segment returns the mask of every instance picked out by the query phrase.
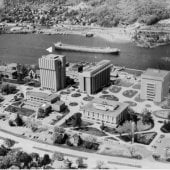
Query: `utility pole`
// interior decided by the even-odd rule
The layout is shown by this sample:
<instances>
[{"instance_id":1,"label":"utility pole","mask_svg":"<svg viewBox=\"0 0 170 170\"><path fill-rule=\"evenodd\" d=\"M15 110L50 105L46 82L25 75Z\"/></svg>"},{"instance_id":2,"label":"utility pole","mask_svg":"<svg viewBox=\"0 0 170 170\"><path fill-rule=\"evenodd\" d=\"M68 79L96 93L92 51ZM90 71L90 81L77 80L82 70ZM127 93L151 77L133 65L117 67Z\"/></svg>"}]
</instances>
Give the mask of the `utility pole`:
<instances>
[{"instance_id":1,"label":"utility pole","mask_svg":"<svg viewBox=\"0 0 170 170\"><path fill-rule=\"evenodd\" d=\"M135 143L134 142L134 129L135 125L134 121L131 121L131 133L132 137L131 140L131 144Z\"/></svg>"}]
</instances>

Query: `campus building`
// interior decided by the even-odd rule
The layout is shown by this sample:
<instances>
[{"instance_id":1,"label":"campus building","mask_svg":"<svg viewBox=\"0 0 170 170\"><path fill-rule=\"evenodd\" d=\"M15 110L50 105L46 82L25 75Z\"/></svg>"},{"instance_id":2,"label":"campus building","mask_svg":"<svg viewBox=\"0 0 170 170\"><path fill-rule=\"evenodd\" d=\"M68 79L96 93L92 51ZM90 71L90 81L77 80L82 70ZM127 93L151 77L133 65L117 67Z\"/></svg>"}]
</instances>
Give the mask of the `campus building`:
<instances>
[{"instance_id":1,"label":"campus building","mask_svg":"<svg viewBox=\"0 0 170 170\"><path fill-rule=\"evenodd\" d=\"M83 73L80 73L79 76L80 90L83 92L87 92L88 94L92 94L96 93L100 90L105 86L107 86L110 82L110 73L112 65L110 64L110 60L103 60L94 65L92 65L84 69Z\"/></svg>"},{"instance_id":2,"label":"campus building","mask_svg":"<svg viewBox=\"0 0 170 170\"><path fill-rule=\"evenodd\" d=\"M40 76L41 86L42 88L50 90L55 92L59 90L64 88L65 86L65 71L66 57L62 55L50 54L49 55L43 56L39 60Z\"/></svg>"},{"instance_id":3,"label":"campus building","mask_svg":"<svg viewBox=\"0 0 170 170\"><path fill-rule=\"evenodd\" d=\"M170 78L170 72L165 70L153 69L148 69L142 74L141 79L141 93L140 95L141 99L149 100L157 102L160 102L166 98L164 97L167 97L169 92Z\"/></svg>"},{"instance_id":4,"label":"campus building","mask_svg":"<svg viewBox=\"0 0 170 170\"><path fill-rule=\"evenodd\" d=\"M115 101L108 100L99 98L97 98L90 102L86 105L81 108L82 114L82 118L88 121L93 122L97 122L102 123L102 122L106 125L110 126L114 126L118 124L122 121L126 119L127 111L129 105L126 103L122 103Z\"/></svg>"},{"instance_id":5,"label":"campus building","mask_svg":"<svg viewBox=\"0 0 170 170\"><path fill-rule=\"evenodd\" d=\"M60 99L59 95L53 94L50 95L46 93L40 92L31 91L27 91L26 94L26 98L28 102L29 100L30 105L32 103L33 108L34 107L47 103L51 104L57 102L55 101L59 101Z\"/></svg>"},{"instance_id":6,"label":"campus building","mask_svg":"<svg viewBox=\"0 0 170 170\"><path fill-rule=\"evenodd\" d=\"M64 102L60 100L60 96L56 94L49 94L41 92L29 91L27 91L26 94L26 102L25 104L35 108L37 108L48 105L52 106L52 109L56 111L60 112L65 109L65 104Z\"/></svg>"}]
</instances>

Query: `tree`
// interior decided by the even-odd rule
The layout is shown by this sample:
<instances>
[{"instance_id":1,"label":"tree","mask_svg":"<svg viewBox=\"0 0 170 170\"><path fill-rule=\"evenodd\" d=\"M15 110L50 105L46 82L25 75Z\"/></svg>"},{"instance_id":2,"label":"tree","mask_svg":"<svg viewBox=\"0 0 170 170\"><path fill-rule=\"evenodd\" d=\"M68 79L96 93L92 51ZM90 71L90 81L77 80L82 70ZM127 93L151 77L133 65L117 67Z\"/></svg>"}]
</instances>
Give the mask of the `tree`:
<instances>
[{"instance_id":1,"label":"tree","mask_svg":"<svg viewBox=\"0 0 170 170\"><path fill-rule=\"evenodd\" d=\"M82 122L81 115L82 117L81 113L76 113L75 115L74 113L73 122L73 127L77 127L80 128L82 124Z\"/></svg>"},{"instance_id":2,"label":"tree","mask_svg":"<svg viewBox=\"0 0 170 170\"><path fill-rule=\"evenodd\" d=\"M38 109L37 118L45 118L46 116L46 115L45 111L41 108Z\"/></svg>"},{"instance_id":3,"label":"tree","mask_svg":"<svg viewBox=\"0 0 170 170\"><path fill-rule=\"evenodd\" d=\"M25 152L19 151L18 153L17 151L16 157L19 163L24 163L24 167L25 165L28 169L29 163L31 163L32 159L32 157L28 154Z\"/></svg>"},{"instance_id":4,"label":"tree","mask_svg":"<svg viewBox=\"0 0 170 170\"><path fill-rule=\"evenodd\" d=\"M40 157L38 153L33 153L35 152L31 153L30 155L32 159L32 160L39 161Z\"/></svg>"},{"instance_id":5,"label":"tree","mask_svg":"<svg viewBox=\"0 0 170 170\"><path fill-rule=\"evenodd\" d=\"M16 91L16 86L7 84L4 84L1 89L1 92L6 94L6 95L15 93Z\"/></svg>"},{"instance_id":6,"label":"tree","mask_svg":"<svg viewBox=\"0 0 170 170\"><path fill-rule=\"evenodd\" d=\"M102 125L100 127L101 130L103 131L105 128L104 122L102 120Z\"/></svg>"},{"instance_id":7,"label":"tree","mask_svg":"<svg viewBox=\"0 0 170 170\"><path fill-rule=\"evenodd\" d=\"M104 162L102 161L97 161L96 163L96 167L94 168L99 169L104 169Z\"/></svg>"},{"instance_id":8,"label":"tree","mask_svg":"<svg viewBox=\"0 0 170 170\"><path fill-rule=\"evenodd\" d=\"M19 126L23 126L24 123L22 119L18 113L15 120L16 125Z\"/></svg>"},{"instance_id":9,"label":"tree","mask_svg":"<svg viewBox=\"0 0 170 170\"><path fill-rule=\"evenodd\" d=\"M83 168L84 166L83 158L81 157L79 157L76 161L77 167L79 168Z\"/></svg>"},{"instance_id":10,"label":"tree","mask_svg":"<svg viewBox=\"0 0 170 170\"><path fill-rule=\"evenodd\" d=\"M4 156L8 153L8 149L3 146L1 146L0 149L0 156Z\"/></svg>"},{"instance_id":11,"label":"tree","mask_svg":"<svg viewBox=\"0 0 170 170\"><path fill-rule=\"evenodd\" d=\"M143 111L142 120L143 124L149 124L154 123L153 119L151 115L151 112L146 109Z\"/></svg>"},{"instance_id":12,"label":"tree","mask_svg":"<svg viewBox=\"0 0 170 170\"><path fill-rule=\"evenodd\" d=\"M50 163L51 161L51 160L48 154L45 154L43 157L42 162L41 160L41 165L44 166Z\"/></svg>"},{"instance_id":13,"label":"tree","mask_svg":"<svg viewBox=\"0 0 170 170\"><path fill-rule=\"evenodd\" d=\"M8 147L6 148L11 148L13 145L14 147L15 141L8 138L7 137L4 141L4 145Z\"/></svg>"}]
</instances>

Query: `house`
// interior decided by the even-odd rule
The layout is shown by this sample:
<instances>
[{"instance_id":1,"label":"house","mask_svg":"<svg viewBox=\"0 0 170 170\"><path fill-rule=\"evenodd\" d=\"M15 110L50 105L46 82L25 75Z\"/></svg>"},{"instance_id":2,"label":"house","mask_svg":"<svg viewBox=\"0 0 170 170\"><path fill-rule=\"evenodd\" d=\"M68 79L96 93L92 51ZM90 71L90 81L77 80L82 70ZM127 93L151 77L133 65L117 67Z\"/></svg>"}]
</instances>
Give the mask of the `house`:
<instances>
[{"instance_id":1,"label":"house","mask_svg":"<svg viewBox=\"0 0 170 170\"><path fill-rule=\"evenodd\" d=\"M39 79L40 77L40 70L37 70L31 69L28 74L28 76L32 79Z\"/></svg>"}]
</instances>

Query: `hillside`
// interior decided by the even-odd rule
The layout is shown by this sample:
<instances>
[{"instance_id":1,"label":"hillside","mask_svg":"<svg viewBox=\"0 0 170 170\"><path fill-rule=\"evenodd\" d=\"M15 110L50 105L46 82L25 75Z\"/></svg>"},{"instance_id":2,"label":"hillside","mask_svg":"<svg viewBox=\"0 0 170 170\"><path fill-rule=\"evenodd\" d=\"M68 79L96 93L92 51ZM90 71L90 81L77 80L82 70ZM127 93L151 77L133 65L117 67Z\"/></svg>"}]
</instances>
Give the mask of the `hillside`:
<instances>
[{"instance_id":1,"label":"hillside","mask_svg":"<svg viewBox=\"0 0 170 170\"><path fill-rule=\"evenodd\" d=\"M97 25L107 27L111 27L116 26L121 24L126 25L132 24L137 21L141 23L145 23L146 25L150 25L154 24L163 19L170 18L170 1L168 0L152 0L0 0L0 6L3 7L3 1L5 5L4 11L1 14L2 21L6 20L10 22L19 21L23 22L27 20L35 22L35 16L30 11L40 9L50 12L44 14L48 14L48 20L54 18L56 23L61 22L59 23L66 22L71 24L86 25ZM27 9L30 8L28 15L24 10L25 6L27 6ZM24 16L21 17L23 9ZM20 11L18 14L18 10Z\"/></svg>"}]
</instances>

